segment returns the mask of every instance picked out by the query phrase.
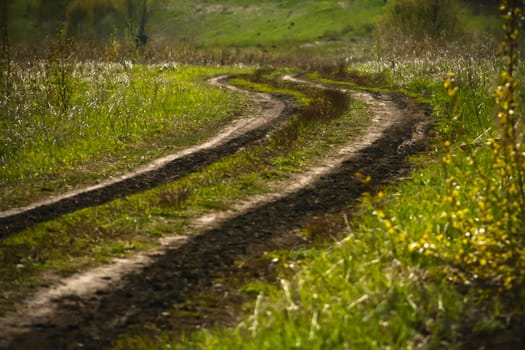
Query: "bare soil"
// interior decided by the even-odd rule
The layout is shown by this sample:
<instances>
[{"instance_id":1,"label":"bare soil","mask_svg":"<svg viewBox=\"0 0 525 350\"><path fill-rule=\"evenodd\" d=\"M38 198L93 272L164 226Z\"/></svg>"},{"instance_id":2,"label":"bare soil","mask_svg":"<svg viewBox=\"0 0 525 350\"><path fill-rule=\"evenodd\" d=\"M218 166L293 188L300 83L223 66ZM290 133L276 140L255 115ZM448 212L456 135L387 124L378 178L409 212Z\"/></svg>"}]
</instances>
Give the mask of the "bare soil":
<instances>
[{"instance_id":1,"label":"bare soil","mask_svg":"<svg viewBox=\"0 0 525 350\"><path fill-rule=\"evenodd\" d=\"M242 203L234 210L200 218L195 221L193 235L169 239L155 254L141 255L71 277L58 285L41 291L21 305L17 312L0 319L0 349L98 349L112 345L119 336L128 332L157 334L164 329L173 334L216 325L232 325L238 322L242 303L253 296L239 291L238 287L247 281L258 280L273 281L277 266L263 254L277 249L295 249L313 244L317 237L306 238L296 233L299 228L313 223L323 227L323 231L337 232L345 223L337 219L357 202L363 193L405 176L410 169L407 156L425 150L432 119L428 108L398 94L351 92L355 97L364 101L369 108L370 123L362 139L348 144L329 155L315 167L276 187L275 193L256 197ZM14 211L0 218L2 236L71 211L149 188L185 175L215 161L264 136L277 124L289 118L296 105L290 101L254 93L254 107L247 118L256 125L235 130L205 147L200 146L144 170L90 189ZM354 175L357 171L372 176L372 183L364 185ZM301 84L312 84L294 77L286 78ZM331 88L320 84L318 88Z\"/></svg>"}]
</instances>

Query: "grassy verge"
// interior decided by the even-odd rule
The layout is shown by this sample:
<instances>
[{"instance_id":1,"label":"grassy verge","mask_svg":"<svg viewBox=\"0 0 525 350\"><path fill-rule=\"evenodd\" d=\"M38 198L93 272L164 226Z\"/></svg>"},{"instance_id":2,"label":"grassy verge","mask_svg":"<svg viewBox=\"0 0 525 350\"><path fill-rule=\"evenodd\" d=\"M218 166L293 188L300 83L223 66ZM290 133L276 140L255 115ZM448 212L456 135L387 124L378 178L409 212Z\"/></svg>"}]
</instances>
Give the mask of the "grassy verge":
<instances>
[{"instance_id":1,"label":"grassy verge","mask_svg":"<svg viewBox=\"0 0 525 350\"><path fill-rule=\"evenodd\" d=\"M336 145L347 142L349 135L357 135L366 121L362 107L356 102L342 105L336 110L328 106L335 105L327 102L331 95L306 91L297 93L301 94L303 101L313 105L321 105L326 119L312 120L311 114L299 114L278 130L262 144L247 148L182 179L151 190L121 199L93 208L87 208L46 223L41 224L5 239L0 242L1 273L3 277L0 283L4 298L0 302L2 311L8 310L19 297L33 288L52 281L54 276L66 276L85 267L107 262L112 258L125 256L139 250L146 250L159 244L159 238L168 235L187 234L191 219L211 210L225 210L238 201L254 194L274 191L270 183L283 180L291 173L301 171Z\"/></svg>"},{"instance_id":2,"label":"grassy verge","mask_svg":"<svg viewBox=\"0 0 525 350\"><path fill-rule=\"evenodd\" d=\"M13 65L11 81L12 89L2 105L5 116L0 122L0 210L23 205L54 193L62 192L118 174L154 158L159 157L204 140L230 121L244 108L246 101L243 95L211 87L205 81L205 77L216 74L238 72L243 71L235 68L201 68L170 65L151 65L80 63L73 66L58 66L50 60L27 68L20 65Z\"/></svg>"}]
</instances>

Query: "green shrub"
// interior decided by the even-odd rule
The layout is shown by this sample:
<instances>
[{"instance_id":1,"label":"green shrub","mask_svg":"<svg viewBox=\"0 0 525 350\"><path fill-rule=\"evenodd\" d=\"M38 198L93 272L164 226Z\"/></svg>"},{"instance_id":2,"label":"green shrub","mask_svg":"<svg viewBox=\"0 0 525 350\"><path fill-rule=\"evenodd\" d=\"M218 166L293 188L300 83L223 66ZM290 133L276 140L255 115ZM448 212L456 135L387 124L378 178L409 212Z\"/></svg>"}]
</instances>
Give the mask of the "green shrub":
<instances>
[{"instance_id":1,"label":"green shrub","mask_svg":"<svg viewBox=\"0 0 525 350\"><path fill-rule=\"evenodd\" d=\"M384 19L380 25L383 33L396 31L404 35L420 39L426 37L430 37L437 38L454 36L463 32L461 18L464 10L457 0L394 0L389 2Z\"/></svg>"},{"instance_id":2,"label":"green shrub","mask_svg":"<svg viewBox=\"0 0 525 350\"><path fill-rule=\"evenodd\" d=\"M377 54L381 57L387 56L396 57L419 55L432 51L438 46L447 51L453 42L465 37L466 28L462 20L465 16L466 7L460 4L458 0L391 0L387 4L383 18L378 23L376 33Z\"/></svg>"}]
</instances>

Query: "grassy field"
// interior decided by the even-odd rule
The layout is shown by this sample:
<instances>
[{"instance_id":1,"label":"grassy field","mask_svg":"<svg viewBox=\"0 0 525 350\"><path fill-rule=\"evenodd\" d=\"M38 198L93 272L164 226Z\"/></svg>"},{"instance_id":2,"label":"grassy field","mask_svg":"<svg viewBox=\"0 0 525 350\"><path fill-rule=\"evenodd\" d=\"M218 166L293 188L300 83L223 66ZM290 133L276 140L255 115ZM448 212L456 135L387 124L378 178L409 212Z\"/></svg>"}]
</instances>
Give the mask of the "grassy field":
<instances>
[{"instance_id":1,"label":"grassy field","mask_svg":"<svg viewBox=\"0 0 525 350\"><path fill-rule=\"evenodd\" d=\"M0 287L5 293L22 294L35 287L50 282L41 279L43 273L59 276L66 276L88 266L109 262L111 258L121 257L158 246L160 237L187 234L191 220L211 210L227 210L231 205L252 195L272 191L271 183L285 179L292 173L299 172L323 156L323 152L347 141L349 137L357 137L366 120L362 106L356 102L350 110L339 111L336 119L326 121L325 125L316 123L316 128L308 122L302 122L300 113L294 121L284 125L282 131L262 144L249 147L184 178L145 192L112 201L103 205L78 211L36 226L2 240L0 244L1 272L3 277ZM319 103L319 96L289 89L280 91L294 92L304 105ZM0 309L8 309L17 298L12 296L0 302ZM248 81L236 80L241 85L251 85ZM297 138L287 136L292 128ZM266 90L272 90L271 86L266 86Z\"/></svg>"},{"instance_id":2,"label":"grassy field","mask_svg":"<svg viewBox=\"0 0 525 350\"><path fill-rule=\"evenodd\" d=\"M210 329L171 339L169 331L158 337L132 335L119 340L116 349L413 349L521 348L523 339L525 265L523 231L525 200L522 122L523 63L514 60L517 40L512 14L506 19L509 31L500 56L486 36L502 23L479 6L461 14L471 37L427 38L418 42L402 39L380 54L371 46L379 19L386 13L384 1L226 1L219 3L180 1L168 1L153 10L148 27L152 43L191 50L236 49L254 48L260 52L285 54L297 51L326 54L327 61L357 53L362 57L374 55L374 60L350 60L349 64L309 73L308 77L350 88L400 92L429 104L434 111L436 135L428 152L412 160L414 169L403 182L383 187L379 193L365 196L357 211L337 213L325 220L337 222L351 217L338 236L346 237L332 245L279 254L281 269L277 284L244 286L244 290L259 293L236 329ZM202 137L224 124L244 105L237 96L203 86L204 75L245 71L238 68L214 68L135 66L124 64L78 65L69 76L74 87L66 102L51 82L34 100L21 97L32 119L2 124L2 205L7 207L66 186L57 178L103 177L141 162L141 153L153 157L198 141L178 131L198 130L214 121ZM319 126L329 138L315 138L319 129L308 129L286 149L276 149L270 144L242 151L182 180L96 208L89 208L40 225L0 242L3 270L2 290L24 291L40 284L37 278L44 270L63 276L87 266L153 246L157 236L185 233L188 219L211 209L224 209L247 195L267 192L269 181L286 177L289 171L300 171L331 147L340 143L367 119L358 105L335 123ZM238 79L239 84L269 91L275 88ZM306 104L312 98L297 90L292 94ZM132 117L139 112L153 116L148 123ZM124 153L132 160L107 166ZM94 173L83 175L82 167L94 168ZM74 113L61 113L65 102ZM148 146L153 141L161 147L153 152ZM167 118L172 115L188 116L184 120ZM175 145L164 140L181 137ZM104 77L90 77L95 69ZM8 309L11 301L4 301L1 308ZM88 129L88 125L100 125L101 129Z\"/></svg>"},{"instance_id":3,"label":"grassy field","mask_svg":"<svg viewBox=\"0 0 525 350\"><path fill-rule=\"evenodd\" d=\"M283 272L279 283L270 288L258 287L259 297L252 304L243 322L234 329L216 329L188 335L185 340L134 338L122 340L116 348L159 349L175 348L186 349L269 349L273 348L346 349L437 348L457 349L498 346L519 349L524 340L515 334L523 317L521 255L523 231L520 222L523 184L519 182L523 168L523 158L508 162L506 151L515 154L515 143L521 137L505 119L514 95L502 86L516 86L516 95L523 87L509 77L509 68L519 77L524 68L522 64L505 68L504 59L496 55L490 45L467 49L446 45L440 53L427 48L425 56L415 59L408 54L389 56L377 61L354 65L344 73L336 70L312 74L311 77L343 86L370 89L384 88L397 90L426 101L435 111L437 136L434 141L434 150L425 156L414 160L415 169L407 180L398 185L386 187L375 196L365 197L360 211L345 229L346 238L327 249L315 249L299 254L291 254L282 260ZM510 146L499 146L498 137L507 137ZM494 123L494 110L500 110L501 123ZM342 220L338 213L332 221Z\"/></svg>"},{"instance_id":4,"label":"grassy field","mask_svg":"<svg viewBox=\"0 0 525 350\"><path fill-rule=\"evenodd\" d=\"M523 315L521 261L519 250L509 259L509 247L521 246L522 231L519 227L499 229L496 218L501 207L497 179L489 174L493 170L490 140L498 134L493 128L492 112L496 103L488 94L498 70L488 60L486 66L480 67L474 85L461 85L456 108L464 112L458 121L451 112L456 96L443 87L442 81L430 77L423 71L429 66L405 62L400 70L404 79L390 81L392 85L401 86L427 100L435 108L438 120L434 151L413 160L415 169L408 179L399 184L386 187L376 195L365 197L358 213L348 212L354 218L342 232L345 238L327 248L319 248L279 255L282 272L276 284L265 287L258 284L246 290L258 290L258 298L250 304L243 322L233 329L215 329L188 334L183 341L165 335L159 338L131 337L121 339L116 348L154 349L315 349L468 348L472 346L495 346L499 344L506 348L518 348L522 344L517 332ZM446 76L450 70L455 70L458 81L467 81L473 68L465 61L453 63L447 58L434 66L436 77ZM327 228L330 221L341 222L343 212L325 219ZM518 215L522 212L514 206L521 201L517 198L509 208ZM360 70L369 72L374 68L364 65ZM472 104L471 96L476 96L476 104Z\"/></svg>"},{"instance_id":5,"label":"grassy field","mask_svg":"<svg viewBox=\"0 0 525 350\"><path fill-rule=\"evenodd\" d=\"M199 142L233 119L245 106L244 96L208 86L205 81L206 77L223 73L238 73L243 71L232 67L219 69L178 66L174 64L158 65L135 65L130 61L122 64L96 63L80 63L58 70L53 61L28 68L21 65L13 66L12 89L10 99L3 107L4 117L0 122L0 188L0 209L19 206L53 193L66 191L84 184L107 178L153 159Z\"/></svg>"},{"instance_id":6,"label":"grassy field","mask_svg":"<svg viewBox=\"0 0 525 350\"><path fill-rule=\"evenodd\" d=\"M473 222L484 221L477 228L488 227L480 208L481 193L473 197L469 184L477 184L476 173L490 170L491 149L484 146L486 141L498 134L492 128L495 102L490 93L494 78L498 76L498 57L448 56L437 52L423 60L399 60L396 73L382 71L383 65L376 62L362 64L335 81L332 73L310 74L312 78L346 87L376 91L394 89L419 98L432 106L435 111L437 136L432 151L413 160L414 170L405 181L384 188L377 194L364 197L358 213L353 211L336 213L325 222L340 222L345 216L354 217L340 234L345 238L328 248L314 248L298 253L280 254L281 273L276 284L264 287L259 284L244 289L258 291L258 298L251 303L245 318L235 329L215 329L189 334L182 341L165 335L160 338L128 337L121 340L115 348L154 349L283 349L306 348L310 349L469 348L469 344L484 345L499 341L509 348L519 348L520 341L510 331L522 317L522 307L518 300L521 292L515 289L521 275L514 269L512 283L505 286L500 268L519 268L519 263L515 264L496 257L502 251L476 248L480 238L482 246L493 244L488 239L497 239L497 231L484 237L465 235L467 228L457 229L454 223L470 217ZM461 88L453 94L443 87L443 79L452 70ZM461 255L466 251L477 257L471 262ZM460 119L455 117L455 111L463 111ZM451 208L450 196L455 198ZM460 254L456 261L452 254Z\"/></svg>"}]
</instances>

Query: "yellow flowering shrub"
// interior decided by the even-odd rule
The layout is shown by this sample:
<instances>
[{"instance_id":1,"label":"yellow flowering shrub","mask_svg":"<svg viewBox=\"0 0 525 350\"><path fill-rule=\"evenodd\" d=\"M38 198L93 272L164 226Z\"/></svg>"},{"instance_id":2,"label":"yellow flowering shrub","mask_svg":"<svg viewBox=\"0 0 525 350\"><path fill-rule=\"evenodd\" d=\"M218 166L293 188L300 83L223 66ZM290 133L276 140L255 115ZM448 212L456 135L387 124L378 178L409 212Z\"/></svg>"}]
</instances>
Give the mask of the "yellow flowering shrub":
<instances>
[{"instance_id":1,"label":"yellow flowering shrub","mask_svg":"<svg viewBox=\"0 0 525 350\"><path fill-rule=\"evenodd\" d=\"M503 30L505 35L500 51L505 60L505 67L500 76L494 95L497 108L495 119L500 133L492 138L455 148L448 140L445 145L447 151L442 159L447 179L447 192L440 200L443 211L439 219L446 223L444 231L438 233L424 232L418 240L406 243L409 251L436 258L444 263L446 273L453 282L468 286L474 286L486 296L495 297L512 293L517 297L525 285L525 150L523 144L525 137L522 129L523 119L520 110L519 82L516 76L516 69L518 61L518 43L523 20L524 1L503 1L500 7L504 20ZM453 73L448 73L443 85L453 102L459 87ZM458 157L456 152L471 152L466 156ZM461 112L455 104L457 116Z\"/></svg>"}]
</instances>

